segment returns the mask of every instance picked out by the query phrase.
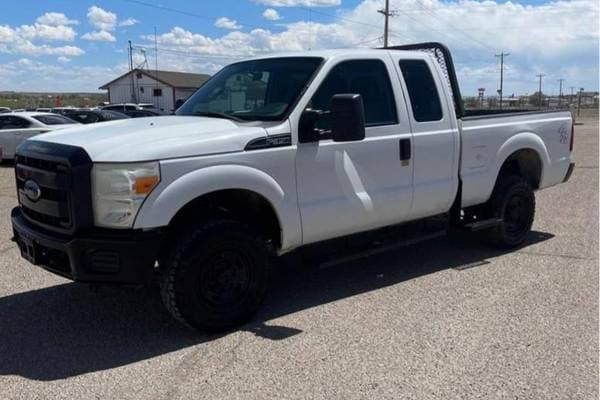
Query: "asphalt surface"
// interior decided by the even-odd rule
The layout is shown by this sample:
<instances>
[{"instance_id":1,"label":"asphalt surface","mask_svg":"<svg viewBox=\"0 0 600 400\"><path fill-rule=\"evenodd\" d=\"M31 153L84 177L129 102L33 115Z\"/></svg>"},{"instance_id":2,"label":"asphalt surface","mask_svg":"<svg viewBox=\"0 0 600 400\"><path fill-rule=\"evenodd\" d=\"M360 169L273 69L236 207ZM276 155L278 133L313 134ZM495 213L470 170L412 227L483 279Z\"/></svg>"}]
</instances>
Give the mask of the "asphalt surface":
<instances>
[{"instance_id":1,"label":"asphalt surface","mask_svg":"<svg viewBox=\"0 0 600 400\"><path fill-rule=\"evenodd\" d=\"M252 323L226 335L212 336L196 334L172 322L153 290L108 287L96 292L46 272L23 261L10 238L9 210L16 204L12 166L0 166L0 399L102 398L143 399L231 398L394 399L598 399L598 121L588 120L576 128L576 168L569 183L537 193L538 206L534 232L526 246L513 252L499 252L481 244L476 238L461 236L446 238L377 256L324 269L292 262L275 271L267 301Z\"/></svg>"}]
</instances>

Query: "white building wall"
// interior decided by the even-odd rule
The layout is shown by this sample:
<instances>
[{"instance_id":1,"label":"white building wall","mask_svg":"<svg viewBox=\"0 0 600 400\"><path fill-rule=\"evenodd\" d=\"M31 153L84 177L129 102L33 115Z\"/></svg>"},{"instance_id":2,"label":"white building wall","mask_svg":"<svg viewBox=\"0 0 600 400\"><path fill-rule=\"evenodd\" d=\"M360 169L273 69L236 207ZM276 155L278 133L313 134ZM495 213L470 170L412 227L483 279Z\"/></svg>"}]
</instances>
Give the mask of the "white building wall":
<instances>
[{"instance_id":1,"label":"white building wall","mask_svg":"<svg viewBox=\"0 0 600 400\"><path fill-rule=\"evenodd\" d=\"M139 103L148 103L152 104L157 108L167 112L173 111L174 106L173 91L174 89L144 74L139 78L137 73L134 73L133 80L135 99L132 99L132 94L131 75L127 75L110 84L109 86L109 101L112 103L122 103L136 101ZM157 89L162 92L160 96L154 96L154 90Z\"/></svg>"}]
</instances>

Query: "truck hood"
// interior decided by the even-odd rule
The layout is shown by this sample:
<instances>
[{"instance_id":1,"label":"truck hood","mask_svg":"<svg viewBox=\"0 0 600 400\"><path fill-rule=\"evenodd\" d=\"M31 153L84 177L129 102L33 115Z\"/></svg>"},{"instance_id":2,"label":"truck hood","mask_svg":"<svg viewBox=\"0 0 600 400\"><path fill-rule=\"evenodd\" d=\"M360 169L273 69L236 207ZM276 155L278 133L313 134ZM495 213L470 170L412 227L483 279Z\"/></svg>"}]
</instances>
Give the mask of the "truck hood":
<instances>
[{"instance_id":1,"label":"truck hood","mask_svg":"<svg viewBox=\"0 0 600 400\"><path fill-rule=\"evenodd\" d=\"M130 162L203 155L242 151L250 140L266 136L266 131L261 127L251 127L240 125L231 120L204 117L184 116L162 116L156 117L135 118L84 125L60 130L36 136L34 140L83 147L94 162Z\"/></svg>"}]
</instances>

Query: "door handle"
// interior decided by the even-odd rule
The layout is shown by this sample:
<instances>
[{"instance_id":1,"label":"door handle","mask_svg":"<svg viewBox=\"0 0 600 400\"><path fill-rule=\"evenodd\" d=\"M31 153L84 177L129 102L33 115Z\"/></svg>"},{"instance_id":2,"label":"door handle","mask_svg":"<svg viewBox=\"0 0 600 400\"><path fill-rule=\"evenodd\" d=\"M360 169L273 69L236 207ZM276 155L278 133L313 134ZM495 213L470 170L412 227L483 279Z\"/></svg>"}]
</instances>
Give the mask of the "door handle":
<instances>
[{"instance_id":1,"label":"door handle","mask_svg":"<svg viewBox=\"0 0 600 400\"><path fill-rule=\"evenodd\" d=\"M399 142L399 149L400 161L402 161L402 165L408 165L410 159L411 159L412 155L411 144L411 140L409 139L401 139Z\"/></svg>"}]
</instances>

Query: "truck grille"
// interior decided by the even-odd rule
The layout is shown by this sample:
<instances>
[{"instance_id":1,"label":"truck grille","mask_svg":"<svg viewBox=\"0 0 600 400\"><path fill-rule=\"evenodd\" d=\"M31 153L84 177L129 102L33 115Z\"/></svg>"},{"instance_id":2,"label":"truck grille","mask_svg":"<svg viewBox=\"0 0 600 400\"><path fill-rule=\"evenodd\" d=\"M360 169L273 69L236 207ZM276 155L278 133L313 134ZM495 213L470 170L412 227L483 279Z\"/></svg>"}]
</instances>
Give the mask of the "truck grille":
<instances>
[{"instance_id":1,"label":"truck grille","mask_svg":"<svg viewBox=\"0 0 600 400\"><path fill-rule=\"evenodd\" d=\"M73 233L77 229L91 225L91 204L90 181L91 161L83 149L77 147L40 142L26 141L18 150L15 160L15 167L16 183L19 203L25 217L31 222L39 225L47 229L67 233Z\"/></svg>"},{"instance_id":2,"label":"truck grille","mask_svg":"<svg viewBox=\"0 0 600 400\"><path fill-rule=\"evenodd\" d=\"M25 215L32 219L51 226L66 229L71 227L72 221L70 210L70 178L68 166L54 162L28 157L17 157L15 165L19 202ZM33 181L39 188L39 198L31 198L25 187L26 181Z\"/></svg>"}]
</instances>

